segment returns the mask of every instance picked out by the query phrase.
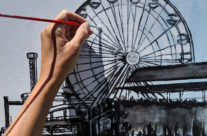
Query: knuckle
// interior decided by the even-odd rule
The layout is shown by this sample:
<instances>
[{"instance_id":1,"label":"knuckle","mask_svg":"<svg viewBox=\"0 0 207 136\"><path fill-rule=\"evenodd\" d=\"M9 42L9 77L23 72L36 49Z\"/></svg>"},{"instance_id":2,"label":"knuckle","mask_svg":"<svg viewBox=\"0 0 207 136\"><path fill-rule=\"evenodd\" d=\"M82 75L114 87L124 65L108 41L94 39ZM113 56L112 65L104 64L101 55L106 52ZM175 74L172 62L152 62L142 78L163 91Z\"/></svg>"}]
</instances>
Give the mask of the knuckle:
<instances>
[{"instance_id":1,"label":"knuckle","mask_svg":"<svg viewBox=\"0 0 207 136\"><path fill-rule=\"evenodd\" d=\"M51 29L48 27L46 27L46 28L42 30L41 35L41 37L46 37L44 36L51 37Z\"/></svg>"},{"instance_id":2,"label":"knuckle","mask_svg":"<svg viewBox=\"0 0 207 136\"><path fill-rule=\"evenodd\" d=\"M89 33L86 29L82 29L82 32L85 37L89 37Z\"/></svg>"},{"instance_id":3,"label":"knuckle","mask_svg":"<svg viewBox=\"0 0 207 136\"><path fill-rule=\"evenodd\" d=\"M65 9L64 9L60 12L63 14L67 14L69 11Z\"/></svg>"},{"instance_id":4,"label":"knuckle","mask_svg":"<svg viewBox=\"0 0 207 136\"><path fill-rule=\"evenodd\" d=\"M60 27L57 27L55 31L55 35L59 37L62 35L63 31Z\"/></svg>"},{"instance_id":5,"label":"knuckle","mask_svg":"<svg viewBox=\"0 0 207 136\"><path fill-rule=\"evenodd\" d=\"M88 33L86 29L81 27L79 30L80 31L79 34L85 35L89 34Z\"/></svg>"},{"instance_id":6,"label":"knuckle","mask_svg":"<svg viewBox=\"0 0 207 136\"><path fill-rule=\"evenodd\" d=\"M66 20L67 18L68 13L69 15L69 11L65 9L61 11L55 18L55 19L60 20Z\"/></svg>"},{"instance_id":7,"label":"knuckle","mask_svg":"<svg viewBox=\"0 0 207 136\"><path fill-rule=\"evenodd\" d=\"M73 44L69 46L71 46L70 50L71 49L74 54L75 54L79 53L80 49L80 46L77 44Z\"/></svg>"}]
</instances>

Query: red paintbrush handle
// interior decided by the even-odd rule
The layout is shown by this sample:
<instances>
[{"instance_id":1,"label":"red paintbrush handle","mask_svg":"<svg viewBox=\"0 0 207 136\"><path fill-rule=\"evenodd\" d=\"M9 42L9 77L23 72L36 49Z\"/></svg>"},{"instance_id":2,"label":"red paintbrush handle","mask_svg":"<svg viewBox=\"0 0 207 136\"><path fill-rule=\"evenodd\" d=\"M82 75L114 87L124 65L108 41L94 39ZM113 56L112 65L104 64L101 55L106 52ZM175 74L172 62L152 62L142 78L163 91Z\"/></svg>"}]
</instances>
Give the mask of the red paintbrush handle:
<instances>
[{"instance_id":1,"label":"red paintbrush handle","mask_svg":"<svg viewBox=\"0 0 207 136\"><path fill-rule=\"evenodd\" d=\"M59 20L46 19L42 18L30 17L15 15L8 15L0 13L0 17L6 17L11 18L24 19L28 20L41 21L46 22L59 23L68 24L74 26L80 26L80 24L76 22L67 21Z\"/></svg>"}]
</instances>

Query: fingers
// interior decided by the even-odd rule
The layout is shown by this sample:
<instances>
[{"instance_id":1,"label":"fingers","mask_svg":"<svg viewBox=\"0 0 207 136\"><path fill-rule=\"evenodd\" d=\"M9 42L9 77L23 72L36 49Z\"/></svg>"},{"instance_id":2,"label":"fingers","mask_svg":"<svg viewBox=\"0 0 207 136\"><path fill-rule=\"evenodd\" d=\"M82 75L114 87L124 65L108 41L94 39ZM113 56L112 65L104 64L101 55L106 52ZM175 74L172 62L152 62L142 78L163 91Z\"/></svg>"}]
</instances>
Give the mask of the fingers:
<instances>
[{"instance_id":1,"label":"fingers","mask_svg":"<svg viewBox=\"0 0 207 136\"><path fill-rule=\"evenodd\" d=\"M52 36L50 36L53 29L56 39L56 43L57 41L58 45L64 45L66 44L66 46L69 44L73 46L75 46L75 48L80 48L84 42L93 32L90 28L89 25L89 23L83 18L77 14L66 10L63 10L57 15L55 19L58 20L74 21L82 24L78 27L71 26L66 24L52 24L54 23L49 24L47 28L45 29L48 34L48 38L52 37L55 38ZM67 45L66 43L67 42Z\"/></svg>"},{"instance_id":2,"label":"fingers","mask_svg":"<svg viewBox=\"0 0 207 136\"><path fill-rule=\"evenodd\" d=\"M86 20L77 14L69 11L67 10L62 10L56 17L55 19L58 20L73 21L74 21L81 24L84 22L86 22Z\"/></svg>"},{"instance_id":3,"label":"fingers","mask_svg":"<svg viewBox=\"0 0 207 136\"><path fill-rule=\"evenodd\" d=\"M67 10L62 10L56 17L55 19L58 20L62 20L76 22L80 24L85 23L83 22L87 22L87 20L86 20L79 15L75 13L71 12ZM66 24L59 24L58 26L66 32L64 33L68 40L71 40L74 36L78 28L78 27L71 26ZM90 28L90 35L94 33L93 32Z\"/></svg>"},{"instance_id":4,"label":"fingers","mask_svg":"<svg viewBox=\"0 0 207 136\"><path fill-rule=\"evenodd\" d=\"M86 22L86 20L77 14L69 11L67 10L62 10L55 18L55 20L59 20L70 21L76 22L82 24L84 22ZM56 24L52 23L50 24L45 28L50 31L48 32L50 33L52 29L52 28L56 25L61 28L63 29L67 29L71 27L74 27L66 24Z\"/></svg>"},{"instance_id":5,"label":"fingers","mask_svg":"<svg viewBox=\"0 0 207 136\"><path fill-rule=\"evenodd\" d=\"M69 46L75 46L75 48L80 48L88 37L89 37L90 31L89 23L87 22L86 22L82 24L81 25L76 32L75 36L73 38L69 43Z\"/></svg>"}]
</instances>

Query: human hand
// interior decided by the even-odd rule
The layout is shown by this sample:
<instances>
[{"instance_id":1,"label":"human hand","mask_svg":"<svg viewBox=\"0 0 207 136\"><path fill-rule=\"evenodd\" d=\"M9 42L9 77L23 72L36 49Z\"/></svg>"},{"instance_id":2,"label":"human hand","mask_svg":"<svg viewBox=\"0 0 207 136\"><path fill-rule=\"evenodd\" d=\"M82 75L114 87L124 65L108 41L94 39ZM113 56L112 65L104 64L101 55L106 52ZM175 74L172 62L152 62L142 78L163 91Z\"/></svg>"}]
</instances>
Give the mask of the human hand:
<instances>
[{"instance_id":1,"label":"human hand","mask_svg":"<svg viewBox=\"0 0 207 136\"><path fill-rule=\"evenodd\" d=\"M25 135L34 136L41 135L48 112L57 93L60 86L68 74L74 67L76 63L79 53L84 42L89 36L92 32L89 27L89 25L87 21L78 15L74 13L70 12L66 10L64 10L54 19L58 20L73 21L82 24L79 28L71 26L64 24L50 24L42 31L41 36L41 69L40 76L39 80L32 91L32 92L25 102L20 111L9 127L5 133L5 136L15 135ZM26 125L23 127L21 126Z\"/></svg>"},{"instance_id":2,"label":"human hand","mask_svg":"<svg viewBox=\"0 0 207 136\"><path fill-rule=\"evenodd\" d=\"M54 19L58 20L73 21L82 24L79 28L65 24L50 24L42 31L41 36L41 65L40 80L43 79L43 81L46 77L53 78L57 80L63 81L66 77L72 70L76 64L77 59L79 55L79 53L84 42L89 36L89 35L93 33L90 29L89 27L89 23L83 18L76 14L66 10L64 10Z\"/></svg>"}]
</instances>

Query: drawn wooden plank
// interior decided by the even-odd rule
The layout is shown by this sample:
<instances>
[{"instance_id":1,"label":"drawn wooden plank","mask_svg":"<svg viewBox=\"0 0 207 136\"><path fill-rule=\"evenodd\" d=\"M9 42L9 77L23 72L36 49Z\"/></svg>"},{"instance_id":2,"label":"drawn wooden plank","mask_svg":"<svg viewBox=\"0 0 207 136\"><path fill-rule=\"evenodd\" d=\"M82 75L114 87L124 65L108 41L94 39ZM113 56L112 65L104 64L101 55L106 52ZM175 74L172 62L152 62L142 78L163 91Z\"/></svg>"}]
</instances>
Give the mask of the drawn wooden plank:
<instances>
[{"instance_id":1,"label":"drawn wooden plank","mask_svg":"<svg viewBox=\"0 0 207 136\"><path fill-rule=\"evenodd\" d=\"M167 66L160 66L143 68L137 69L127 81L127 82L131 82L150 81L158 81L175 80L194 79L196 79L207 78L207 62L204 62L200 63L193 63L180 65L176 65L172 66L173 65Z\"/></svg>"},{"instance_id":2,"label":"drawn wooden plank","mask_svg":"<svg viewBox=\"0 0 207 136\"><path fill-rule=\"evenodd\" d=\"M158 93L171 92L175 92L190 91L194 91L192 92L207 90L207 82L192 82L188 83L182 83L170 84L154 85L143 86L129 87L120 87L115 89L121 89L132 90L136 92L151 93L155 92L153 93L160 92Z\"/></svg>"}]
</instances>

